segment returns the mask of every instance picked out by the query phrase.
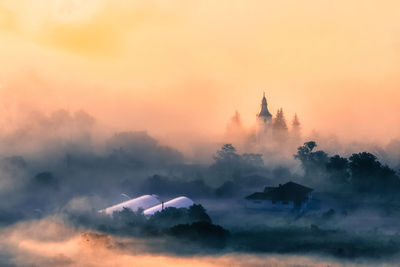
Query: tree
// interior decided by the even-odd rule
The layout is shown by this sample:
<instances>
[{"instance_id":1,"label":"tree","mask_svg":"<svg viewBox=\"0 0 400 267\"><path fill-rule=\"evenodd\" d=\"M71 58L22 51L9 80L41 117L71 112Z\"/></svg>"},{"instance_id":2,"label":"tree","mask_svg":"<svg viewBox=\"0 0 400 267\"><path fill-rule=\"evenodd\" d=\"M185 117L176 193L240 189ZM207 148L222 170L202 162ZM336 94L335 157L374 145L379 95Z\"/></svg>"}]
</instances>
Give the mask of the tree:
<instances>
[{"instance_id":1,"label":"tree","mask_svg":"<svg viewBox=\"0 0 400 267\"><path fill-rule=\"evenodd\" d=\"M217 151L216 155L213 157L215 161L211 168L219 172L219 176L223 178L240 178L242 173L245 172L253 171L262 167L264 163L261 154L246 153L241 155L237 153L236 149L230 144L224 144L221 149Z\"/></svg>"},{"instance_id":2,"label":"tree","mask_svg":"<svg viewBox=\"0 0 400 267\"><path fill-rule=\"evenodd\" d=\"M141 209L135 212L128 208L124 207L122 210L113 212L112 221L115 227L119 227L121 228L125 227L142 226L145 224L146 220L145 216L143 214L143 210Z\"/></svg>"},{"instance_id":3,"label":"tree","mask_svg":"<svg viewBox=\"0 0 400 267\"><path fill-rule=\"evenodd\" d=\"M207 214L205 209L202 205L198 204L193 204L195 205L190 206L188 212L188 218L190 222L201 222L199 221L211 223L211 219L208 214Z\"/></svg>"},{"instance_id":4,"label":"tree","mask_svg":"<svg viewBox=\"0 0 400 267\"><path fill-rule=\"evenodd\" d=\"M211 165L211 169L213 169L218 172L218 177L224 179L228 178L232 178L234 173L240 173L241 169L241 156L237 152L235 148L232 144L226 144L221 147L221 149L217 151L216 155L213 156L215 163Z\"/></svg>"},{"instance_id":5,"label":"tree","mask_svg":"<svg viewBox=\"0 0 400 267\"><path fill-rule=\"evenodd\" d=\"M234 146L231 144L226 144L222 146L220 150L218 150L216 155L214 156L213 157L217 164L218 163L234 163L240 160L240 155L238 155L236 150Z\"/></svg>"},{"instance_id":6,"label":"tree","mask_svg":"<svg viewBox=\"0 0 400 267\"><path fill-rule=\"evenodd\" d=\"M148 223L154 227L157 228L166 228L181 223L188 223L188 215L187 217L188 210L185 208L166 207L162 210L155 213L149 218Z\"/></svg>"},{"instance_id":7,"label":"tree","mask_svg":"<svg viewBox=\"0 0 400 267\"><path fill-rule=\"evenodd\" d=\"M360 178L364 176L369 176L369 174L372 174L376 172L381 168L381 163L378 161L376 156L370 153L366 152L361 152L363 153L354 154L349 158L350 160L350 168L352 175L353 178Z\"/></svg>"},{"instance_id":8,"label":"tree","mask_svg":"<svg viewBox=\"0 0 400 267\"><path fill-rule=\"evenodd\" d=\"M329 162L327 164L327 169L330 176L331 181L336 184L342 184L347 183L349 182L349 178L350 176L348 168L349 166L349 162L347 158L340 157L339 155L335 155L335 156L329 158Z\"/></svg>"},{"instance_id":9,"label":"tree","mask_svg":"<svg viewBox=\"0 0 400 267\"><path fill-rule=\"evenodd\" d=\"M321 150L313 152L314 148L318 145L314 141L310 141L305 143L304 142L304 146L298 147L298 152L294 156L295 159L299 159L305 172L306 176L316 176L318 177L326 173L326 166L329 160L328 154Z\"/></svg>"},{"instance_id":10,"label":"tree","mask_svg":"<svg viewBox=\"0 0 400 267\"><path fill-rule=\"evenodd\" d=\"M244 154L242 154L242 159L244 164L249 166L250 167L259 167L264 165L264 162L262 158L262 154L246 153Z\"/></svg>"},{"instance_id":11,"label":"tree","mask_svg":"<svg viewBox=\"0 0 400 267\"><path fill-rule=\"evenodd\" d=\"M274 120L272 128L274 138L279 141L284 141L287 139L288 133L288 128L286 122L285 116L284 115L282 107L281 109L278 109L276 117Z\"/></svg>"},{"instance_id":12,"label":"tree","mask_svg":"<svg viewBox=\"0 0 400 267\"><path fill-rule=\"evenodd\" d=\"M226 127L225 136L226 140L229 140L229 142L241 142L244 138L246 135L246 131L242 124L240 115L238 111L237 112L236 110L234 115L230 120Z\"/></svg>"},{"instance_id":13,"label":"tree","mask_svg":"<svg viewBox=\"0 0 400 267\"><path fill-rule=\"evenodd\" d=\"M301 134L301 125L298 118L297 114L295 114L292 122L292 127L291 132L293 137L298 138L300 138Z\"/></svg>"},{"instance_id":14,"label":"tree","mask_svg":"<svg viewBox=\"0 0 400 267\"><path fill-rule=\"evenodd\" d=\"M239 127L242 128L242 125L240 113L236 110L234 116L233 115L227 127L230 128L230 127L235 128Z\"/></svg>"},{"instance_id":15,"label":"tree","mask_svg":"<svg viewBox=\"0 0 400 267\"><path fill-rule=\"evenodd\" d=\"M205 247L209 247L219 249L223 249L226 245L226 241L230 234L229 231L218 225L213 224L209 222L200 221L202 222L195 222L191 224L179 224L172 227L166 232L173 237L199 244Z\"/></svg>"},{"instance_id":16,"label":"tree","mask_svg":"<svg viewBox=\"0 0 400 267\"><path fill-rule=\"evenodd\" d=\"M211 219L204 208L204 207L199 204L195 204L187 208L183 208L167 207L162 210L155 213L148 220L149 224L157 228L162 228L171 227L178 224L186 224L196 222L204 222L211 223Z\"/></svg>"},{"instance_id":17,"label":"tree","mask_svg":"<svg viewBox=\"0 0 400 267\"><path fill-rule=\"evenodd\" d=\"M383 165L378 161L376 156L370 153L366 152L361 152L363 153L353 154L349 159L350 161L349 166L352 182L355 189L361 192L368 192L383 193L396 192L399 188L400 184L399 179L394 170L385 165Z\"/></svg>"},{"instance_id":18,"label":"tree","mask_svg":"<svg viewBox=\"0 0 400 267\"><path fill-rule=\"evenodd\" d=\"M303 146L299 147L298 148L298 152L294 156L295 159L298 159L303 162L303 160L307 160L307 159L312 151L317 145L315 141L308 141L310 142L305 142Z\"/></svg>"}]
</instances>

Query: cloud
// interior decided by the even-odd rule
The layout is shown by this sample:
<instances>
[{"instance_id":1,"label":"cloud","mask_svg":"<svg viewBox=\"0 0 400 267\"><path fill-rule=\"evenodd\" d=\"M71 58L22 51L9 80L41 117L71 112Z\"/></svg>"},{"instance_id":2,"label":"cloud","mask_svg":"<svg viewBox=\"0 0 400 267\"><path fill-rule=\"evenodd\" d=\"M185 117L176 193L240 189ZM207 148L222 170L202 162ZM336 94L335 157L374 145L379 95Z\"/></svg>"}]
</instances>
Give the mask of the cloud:
<instances>
[{"instance_id":1,"label":"cloud","mask_svg":"<svg viewBox=\"0 0 400 267\"><path fill-rule=\"evenodd\" d=\"M4 8L1 4L0 7L0 31L3 31L8 32L17 30L18 26L18 20L15 13L5 7Z\"/></svg>"},{"instance_id":2,"label":"cloud","mask_svg":"<svg viewBox=\"0 0 400 267\"><path fill-rule=\"evenodd\" d=\"M96 57L100 58L120 56L122 51L130 48L124 45L129 40L135 39L136 32L141 32L142 28L150 27L153 25L164 26L174 20L174 15L161 7L154 1L136 1L132 3L120 1L98 1L96 5L94 1L90 1L86 6L69 1L58 1L64 3L54 10L50 20L42 24L38 30L34 40L41 44L68 52L77 54L87 57Z\"/></svg>"},{"instance_id":3,"label":"cloud","mask_svg":"<svg viewBox=\"0 0 400 267\"><path fill-rule=\"evenodd\" d=\"M49 113L44 113L37 110L22 112L22 116L12 122L7 124L8 129L4 131L0 134L0 145L3 155L9 153L12 155L36 151L33 153L40 151L60 149L61 147L65 148L69 146L79 144L89 146L91 138L96 123L95 119L91 115L84 111L80 110L73 112L63 109L59 109Z\"/></svg>"},{"instance_id":4,"label":"cloud","mask_svg":"<svg viewBox=\"0 0 400 267\"><path fill-rule=\"evenodd\" d=\"M112 56L118 53L119 48L122 41L118 29L117 25L112 25L101 20L99 21L94 21L66 24L56 22L44 29L38 38L38 42L70 52L88 56L97 56L99 57Z\"/></svg>"}]
</instances>

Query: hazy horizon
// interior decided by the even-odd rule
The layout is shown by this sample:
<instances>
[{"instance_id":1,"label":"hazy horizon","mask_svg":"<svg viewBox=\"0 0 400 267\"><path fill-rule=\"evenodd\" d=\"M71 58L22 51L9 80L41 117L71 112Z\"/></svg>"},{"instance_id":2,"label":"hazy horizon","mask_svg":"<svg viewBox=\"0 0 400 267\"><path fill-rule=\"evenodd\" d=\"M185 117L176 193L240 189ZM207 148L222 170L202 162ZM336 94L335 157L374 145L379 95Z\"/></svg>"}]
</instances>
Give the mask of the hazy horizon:
<instances>
[{"instance_id":1,"label":"hazy horizon","mask_svg":"<svg viewBox=\"0 0 400 267\"><path fill-rule=\"evenodd\" d=\"M226 124L237 109L241 115L244 126L251 128L254 123L264 91L272 114L282 107L289 123L296 112L299 116L305 136L315 130L325 135L334 135L345 141L387 142L400 136L400 79L398 75L400 50L400 27L395 10L399 7L397 1L389 1L384 4L371 1L360 3L310 1L306 3L272 2L257 1L251 4L238 2L190 1L170 3L162 1L84 1L23 1L3 1L0 5L1 72L0 77L2 128L6 129L22 112L41 111L47 113L60 109L74 111L82 109L94 116L99 124L114 130L146 130L152 135L166 139L172 136L198 136L206 139L223 134Z\"/></svg>"}]
</instances>

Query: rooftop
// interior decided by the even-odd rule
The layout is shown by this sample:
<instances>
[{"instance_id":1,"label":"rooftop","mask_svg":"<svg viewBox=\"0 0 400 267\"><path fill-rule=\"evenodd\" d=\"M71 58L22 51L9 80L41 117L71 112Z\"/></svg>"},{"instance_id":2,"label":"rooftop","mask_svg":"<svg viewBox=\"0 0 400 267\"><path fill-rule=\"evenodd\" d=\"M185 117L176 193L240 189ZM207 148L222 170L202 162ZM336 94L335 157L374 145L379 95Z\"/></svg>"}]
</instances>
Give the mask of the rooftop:
<instances>
[{"instance_id":1,"label":"rooftop","mask_svg":"<svg viewBox=\"0 0 400 267\"><path fill-rule=\"evenodd\" d=\"M300 203L308 199L308 194L313 191L313 189L296 183L291 181L283 185L279 185L278 187L266 187L263 192L256 192L246 197L246 199L251 200L262 200L281 201L285 202L292 201L296 203Z\"/></svg>"}]
</instances>

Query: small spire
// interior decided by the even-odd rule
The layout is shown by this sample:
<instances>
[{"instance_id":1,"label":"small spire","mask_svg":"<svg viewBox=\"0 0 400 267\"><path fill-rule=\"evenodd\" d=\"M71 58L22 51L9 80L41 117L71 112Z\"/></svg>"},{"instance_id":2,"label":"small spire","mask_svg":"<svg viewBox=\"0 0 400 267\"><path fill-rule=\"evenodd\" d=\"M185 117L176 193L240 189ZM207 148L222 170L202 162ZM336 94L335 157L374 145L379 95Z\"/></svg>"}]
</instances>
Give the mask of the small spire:
<instances>
[{"instance_id":1,"label":"small spire","mask_svg":"<svg viewBox=\"0 0 400 267\"><path fill-rule=\"evenodd\" d=\"M258 115L259 118L263 118L264 120L273 118L269 111L267 105L267 101L265 95L265 90L263 93L263 97L261 102L261 110L259 114Z\"/></svg>"}]
</instances>

